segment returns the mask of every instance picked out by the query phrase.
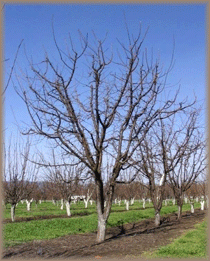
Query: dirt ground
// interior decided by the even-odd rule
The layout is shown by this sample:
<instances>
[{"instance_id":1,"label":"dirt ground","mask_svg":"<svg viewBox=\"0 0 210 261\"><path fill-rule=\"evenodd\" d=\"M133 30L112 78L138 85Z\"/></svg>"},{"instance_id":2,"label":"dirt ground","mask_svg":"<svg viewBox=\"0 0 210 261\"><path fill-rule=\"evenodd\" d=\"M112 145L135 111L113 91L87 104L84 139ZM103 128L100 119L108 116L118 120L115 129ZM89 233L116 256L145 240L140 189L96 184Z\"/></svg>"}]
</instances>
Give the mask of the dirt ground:
<instances>
[{"instance_id":1,"label":"dirt ground","mask_svg":"<svg viewBox=\"0 0 210 261\"><path fill-rule=\"evenodd\" d=\"M195 224L203 221L207 214L207 210L203 211L196 209L194 214L192 214L188 211L183 213L182 221L178 223L176 214L168 215L168 219L162 220L162 224L156 228L154 225L154 219L148 219L143 221L107 229L106 238L105 242L98 244L95 243L96 233L63 236L59 238L48 240L42 240L26 243L5 249L3 252L3 258L10 258L14 259L21 258L39 258L37 259L46 258L70 258L74 259L89 258L93 259L108 258L128 258L139 257L145 251L151 250L167 244L188 230L193 229Z\"/></svg>"}]
</instances>

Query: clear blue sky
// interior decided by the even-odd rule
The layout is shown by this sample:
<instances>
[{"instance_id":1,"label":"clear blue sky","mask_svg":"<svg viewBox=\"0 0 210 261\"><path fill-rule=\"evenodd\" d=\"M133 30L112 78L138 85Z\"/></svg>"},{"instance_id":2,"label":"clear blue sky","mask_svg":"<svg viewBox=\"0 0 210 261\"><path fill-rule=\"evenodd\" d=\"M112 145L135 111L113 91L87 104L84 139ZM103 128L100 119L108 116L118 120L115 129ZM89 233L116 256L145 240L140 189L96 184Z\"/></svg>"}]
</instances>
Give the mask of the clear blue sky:
<instances>
[{"instance_id":1,"label":"clear blue sky","mask_svg":"<svg viewBox=\"0 0 210 261\"><path fill-rule=\"evenodd\" d=\"M154 56L160 53L162 63L167 67L169 65L173 47L173 37L175 40L175 66L168 79L168 83L172 85L181 85L181 93L182 97L186 96L193 97L194 92L200 101L204 101L207 94L207 87L206 78L207 74L206 43L206 12L207 4L142 4L137 4L47 4L6 4L4 8L4 58L9 60L5 62L5 78L7 79L18 45L23 38L25 42L20 51L17 62L17 72L18 67L25 71L28 67L24 52L24 46L28 55L33 57L35 62L39 62L43 60L44 54L44 49L51 55L56 58L55 49L53 42L51 23L53 15L56 35L61 48L65 46L65 41L69 32L76 43L78 38L77 30L80 29L82 33L91 35L91 31L94 30L98 38L103 38L108 31L107 46L112 43L114 47L117 45L116 37L123 42L126 36L124 17L124 12L125 14L128 26L132 33L136 32L141 21L143 33L149 25L149 30L144 45L150 52L153 47ZM17 121L21 126L24 119L27 123L29 119L24 105L13 89L12 83L6 93L6 102L4 108L4 126L6 138L15 133L17 129L14 114Z\"/></svg>"}]
</instances>

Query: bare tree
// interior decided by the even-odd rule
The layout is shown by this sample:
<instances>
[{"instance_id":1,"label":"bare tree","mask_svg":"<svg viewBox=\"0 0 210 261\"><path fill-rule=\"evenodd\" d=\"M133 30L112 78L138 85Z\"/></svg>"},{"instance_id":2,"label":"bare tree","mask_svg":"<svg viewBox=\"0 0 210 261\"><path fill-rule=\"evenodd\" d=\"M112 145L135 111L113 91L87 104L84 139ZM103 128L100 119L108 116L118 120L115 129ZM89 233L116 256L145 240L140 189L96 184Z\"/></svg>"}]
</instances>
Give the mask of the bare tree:
<instances>
[{"instance_id":1,"label":"bare tree","mask_svg":"<svg viewBox=\"0 0 210 261\"><path fill-rule=\"evenodd\" d=\"M133 164L132 157L136 150L140 145L149 129L160 116L163 118L168 117L187 106L186 101L176 105L177 93L173 97L160 102L158 98L165 92L165 81L171 68L163 71L158 60L154 62L149 60L148 53L141 50L145 36L141 37L141 27L137 37L131 36L127 30L128 42L127 46L118 41L122 49L114 60L111 54L109 55L105 45L105 40L100 40L95 36L95 46L91 45L84 36L80 34L82 48L81 52L76 50L70 38L71 51L64 51L58 46L54 32L54 40L60 59L60 63L54 64L46 52L44 61L39 66L30 61L31 74L22 75L26 83L22 85L19 77L19 93L25 103L32 122L26 134L41 135L62 149L65 154L75 158L78 163L83 163L89 170L95 182L97 199L98 227L97 242L104 242L106 224L110 213L114 190L120 172ZM107 156L111 158L113 163L107 181L106 199L107 203L104 208L104 176ZM81 82L79 73L85 68L82 63L87 65L87 74L83 73Z\"/></svg>"},{"instance_id":2,"label":"bare tree","mask_svg":"<svg viewBox=\"0 0 210 261\"><path fill-rule=\"evenodd\" d=\"M161 152L160 144L155 134L156 130L149 133L150 135L146 137L142 144L139 148L139 153L138 155L141 160L138 165L139 165L139 173L145 177L149 181L145 185L149 191L150 195L155 211L155 225L158 226L160 225L160 211L162 207L163 198L164 196L167 173L162 167ZM156 126L155 130L158 127ZM158 133L161 130L159 129Z\"/></svg>"},{"instance_id":3,"label":"bare tree","mask_svg":"<svg viewBox=\"0 0 210 261\"><path fill-rule=\"evenodd\" d=\"M168 181L170 186L173 191L178 207L178 219L181 219L183 200L184 193L192 186L199 176L205 172L207 166L206 163L206 144L203 132L201 132L202 127L199 121L199 109L193 109L185 113L179 120L174 118L165 126L162 122L162 127L164 130L164 134L161 139L161 143L163 155L164 167L168 174Z\"/></svg>"},{"instance_id":4,"label":"bare tree","mask_svg":"<svg viewBox=\"0 0 210 261\"><path fill-rule=\"evenodd\" d=\"M79 183L81 180L85 180L89 177L88 176L87 172L85 172L84 164L76 164L76 165L71 161L65 162L63 155L60 160L56 158L55 152L53 150L52 155L53 160L52 163L50 163L44 165L47 166L48 176L49 180L53 183L56 190L60 195L61 199L64 200L66 207L67 215L71 217L70 206L73 195L77 194L79 191Z\"/></svg>"},{"instance_id":5,"label":"bare tree","mask_svg":"<svg viewBox=\"0 0 210 261\"><path fill-rule=\"evenodd\" d=\"M4 167L3 188L5 201L11 204L11 218L13 222L15 219L15 212L16 206L20 200L25 199L25 197L31 194L33 190L33 186L31 184L35 181L38 170L35 165L34 165L29 162L30 147L30 143L27 139L27 142L22 144L16 143L12 144L10 139L10 143L7 149L4 147Z\"/></svg>"}]
</instances>

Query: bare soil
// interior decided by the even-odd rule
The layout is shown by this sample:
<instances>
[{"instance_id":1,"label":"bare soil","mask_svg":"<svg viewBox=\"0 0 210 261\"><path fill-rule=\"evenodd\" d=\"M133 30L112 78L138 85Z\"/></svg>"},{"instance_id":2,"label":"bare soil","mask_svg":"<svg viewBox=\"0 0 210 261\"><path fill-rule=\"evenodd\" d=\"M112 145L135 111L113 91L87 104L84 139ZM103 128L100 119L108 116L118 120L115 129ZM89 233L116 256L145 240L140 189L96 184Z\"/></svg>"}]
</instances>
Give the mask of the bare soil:
<instances>
[{"instance_id":1,"label":"bare soil","mask_svg":"<svg viewBox=\"0 0 210 261\"><path fill-rule=\"evenodd\" d=\"M203 221L207 214L207 210L203 211L196 209L192 215L189 211L183 213L181 222L177 221L177 214L171 214L166 217L168 218L162 218L162 224L158 227L154 227L154 219L149 219L134 223L127 224L107 229L106 238L105 242L99 244L95 243L96 233L69 235L54 239L48 240L39 240L26 243L5 249L3 252L3 258L10 258L14 259L21 258L70 258L74 259L89 258L93 259L108 258L140 257L141 254L145 251L154 250L159 247L168 244L174 239L180 236L189 229L193 229L195 224Z\"/></svg>"}]
</instances>

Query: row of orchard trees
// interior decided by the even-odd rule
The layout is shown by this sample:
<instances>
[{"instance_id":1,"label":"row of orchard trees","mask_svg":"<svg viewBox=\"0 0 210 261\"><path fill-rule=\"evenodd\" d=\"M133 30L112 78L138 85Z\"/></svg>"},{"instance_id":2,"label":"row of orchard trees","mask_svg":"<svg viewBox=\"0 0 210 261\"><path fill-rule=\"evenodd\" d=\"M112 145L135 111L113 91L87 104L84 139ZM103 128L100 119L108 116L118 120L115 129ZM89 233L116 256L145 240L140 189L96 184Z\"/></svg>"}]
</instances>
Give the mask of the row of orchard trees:
<instances>
[{"instance_id":1,"label":"row of orchard trees","mask_svg":"<svg viewBox=\"0 0 210 261\"><path fill-rule=\"evenodd\" d=\"M68 178L64 175L58 179L53 175L48 176L45 181L36 181L35 176L29 182L29 179L22 176L22 183L19 175L19 182L17 182L17 175L11 176L10 177L10 181L3 182L4 192L4 204L11 203L11 217L13 222L15 219L15 208L19 202L23 203L25 201L27 206L27 210L30 211L31 203L35 202L36 206L46 200L50 201L58 206L58 202L60 202L60 208L63 209L65 202L67 215L71 217L70 206L71 202L76 203L81 200L84 201L84 207L88 208L88 203L92 205L93 201L96 202L96 196L94 183L91 181L84 183L74 179L74 175ZM126 205L126 209L129 210L129 205L133 205L135 200L143 203L143 209L147 200L151 204L151 193L148 184L140 181L134 181L129 184L120 184L116 186L112 204ZM192 181L183 195L186 204L186 199L192 205L196 202L200 201L201 203L206 199L208 207L207 184L205 177L200 177L199 182ZM164 186L163 195L164 204L166 205L169 200L175 204L174 191L174 186L168 180ZM181 214L177 217L181 220ZM106 205L106 196L104 204ZM106 194L106 186L105 188L105 196Z\"/></svg>"},{"instance_id":2,"label":"row of orchard trees","mask_svg":"<svg viewBox=\"0 0 210 261\"><path fill-rule=\"evenodd\" d=\"M98 219L97 242L104 242L107 221L110 213L116 187L120 183L124 184L130 183L137 178L148 180L147 185L155 210L156 224L160 224L160 214L166 181L168 180L174 189L174 194L180 207L180 216L183 199L183 194L206 168L205 136L199 122L200 113L195 101L190 102L178 96L180 91L166 85L166 80L174 62L164 71L159 60L148 56L147 50L143 50L145 35L141 36L141 27L136 37L127 32L127 40L123 43L118 41L121 49L115 55L107 50L106 41L98 39L94 36L93 41L80 34L81 46L76 49L70 40L70 48L65 51L58 46L54 32L54 40L60 59L55 63L46 52L41 63L30 62L30 72L17 78L18 86L16 90L25 103L31 120L30 128L24 133L28 135L38 135L49 141L54 148L50 161L43 156L37 160L38 166L44 168L48 175L61 186L67 187L66 201L70 200L71 188L76 187L79 182L86 182L91 178L94 182ZM126 173L131 174L129 179Z\"/></svg>"}]
</instances>

